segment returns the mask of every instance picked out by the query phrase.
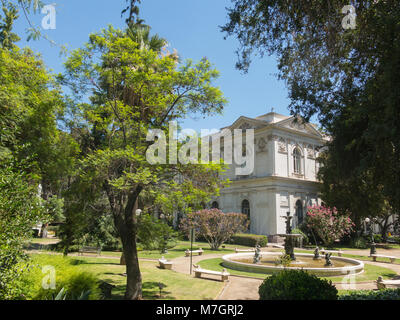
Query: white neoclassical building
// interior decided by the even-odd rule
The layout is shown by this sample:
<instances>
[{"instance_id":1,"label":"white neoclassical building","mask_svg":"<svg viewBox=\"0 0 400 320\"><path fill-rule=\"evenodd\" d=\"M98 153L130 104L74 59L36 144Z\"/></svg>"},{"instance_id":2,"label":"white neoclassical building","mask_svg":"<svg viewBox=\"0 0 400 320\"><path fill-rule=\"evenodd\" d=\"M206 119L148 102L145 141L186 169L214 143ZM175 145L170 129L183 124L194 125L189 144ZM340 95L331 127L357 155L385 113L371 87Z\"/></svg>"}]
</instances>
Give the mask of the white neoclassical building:
<instances>
[{"instance_id":1,"label":"white neoclassical building","mask_svg":"<svg viewBox=\"0 0 400 320\"><path fill-rule=\"evenodd\" d=\"M217 207L224 212L240 212L250 215L250 233L268 235L271 242L276 239L275 235L285 232L285 223L282 217L289 211L293 217L293 228L302 221L306 212L306 206L313 204L321 204L318 195L318 181L316 176L319 166L316 160L317 156L327 139L319 132L314 124L306 123L297 120L293 117L285 116L272 112L255 118L242 116L226 129L254 129L254 169L251 174L244 176L234 174L236 165L232 164L224 175L231 180L230 186L221 190L221 195L212 202L212 207Z\"/></svg>"}]
</instances>

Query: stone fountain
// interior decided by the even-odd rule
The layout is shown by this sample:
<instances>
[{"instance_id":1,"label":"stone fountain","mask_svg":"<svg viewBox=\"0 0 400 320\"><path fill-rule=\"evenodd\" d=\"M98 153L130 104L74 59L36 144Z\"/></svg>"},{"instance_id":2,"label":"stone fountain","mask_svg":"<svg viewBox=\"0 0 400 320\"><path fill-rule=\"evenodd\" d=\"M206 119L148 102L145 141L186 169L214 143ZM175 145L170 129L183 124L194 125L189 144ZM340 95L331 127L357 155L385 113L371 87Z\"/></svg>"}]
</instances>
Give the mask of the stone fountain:
<instances>
[{"instance_id":1,"label":"stone fountain","mask_svg":"<svg viewBox=\"0 0 400 320\"><path fill-rule=\"evenodd\" d=\"M278 235L285 238L285 254L289 256L292 262L289 266L276 265L276 261L282 253L272 252L267 252L263 251L261 256L260 246L256 247L255 253L241 253L229 254L222 257L224 267L240 271L269 274L286 269L295 270L303 270L321 277L332 276L341 276L351 274L357 274L363 272L364 268L363 262L353 259L342 257L333 257L330 253L326 254L324 260L320 255L318 247L313 254L307 253L300 253L294 254L295 239L303 236L299 234L291 234L291 228L290 224L292 218L289 212L282 218L286 219L286 233ZM296 256L301 259L296 261Z\"/></svg>"},{"instance_id":2,"label":"stone fountain","mask_svg":"<svg viewBox=\"0 0 400 320\"><path fill-rule=\"evenodd\" d=\"M299 238L303 238L301 234L292 234L291 222L292 216L290 216L290 211L289 213L288 211L286 216L280 216L285 219L286 219L286 234L280 234L278 235L285 238L284 246L286 255L289 255L292 261L296 261L296 258L294 252L295 243L295 239Z\"/></svg>"}]
</instances>

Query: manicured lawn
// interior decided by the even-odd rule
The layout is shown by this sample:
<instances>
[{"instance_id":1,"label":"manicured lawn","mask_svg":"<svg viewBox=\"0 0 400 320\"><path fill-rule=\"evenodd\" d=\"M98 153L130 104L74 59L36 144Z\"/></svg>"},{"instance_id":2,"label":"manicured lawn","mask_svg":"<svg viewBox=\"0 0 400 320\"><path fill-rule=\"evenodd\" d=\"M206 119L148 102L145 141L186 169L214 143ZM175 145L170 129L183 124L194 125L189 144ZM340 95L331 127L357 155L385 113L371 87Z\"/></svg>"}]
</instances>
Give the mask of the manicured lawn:
<instances>
[{"instance_id":1,"label":"manicured lawn","mask_svg":"<svg viewBox=\"0 0 400 320\"><path fill-rule=\"evenodd\" d=\"M184 256L187 249L190 249L190 241L179 241L177 245L173 248L169 249L167 254L162 254L157 250L148 251L144 250L139 252L139 258L145 258L158 259L162 256L168 259L171 259ZM210 254L224 254L233 253L235 248L248 248L248 247L237 245L225 244L225 248L220 247L220 250L211 250L209 244L205 242L195 242L193 245L193 250L196 250L200 248L204 251L203 255Z\"/></svg>"},{"instance_id":2,"label":"manicured lawn","mask_svg":"<svg viewBox=\"0 0 400 320\"><path fill-rule=\"evenodd\" d=\"M160 299L158 283L162 283L165 287L162 292L162 299L173 300L181 300L185 299L190 300L207 300L214 299L222 289L224 283L216 281L207 281L203 279L198 279L188 275L179 273L169 270L159 269L156 262L148 261L140 261L140 267L142 275L143 287L143 295L144 299ZM80 270L90 272L96 274L98 278L116 286L113 290L113 295L112 299L122 299L124 294L126 282L126 277L123 275L125 271L125 266L120 266L118 261L114 259L87 257L70 257L66 259L71 260L73 265ZM36 260L40 262L40 258L43 257L43 262L47 264L51 263L50 259L54 259L54 263L57 271L57 261L64 258L60 256L52 256L44 254L35 254Z\"/></svg>"},{"instance_id":3,"label":"manicured lawn","mask_svg":"<svg viewBox=\"0 0 400 320\"><path fill-rule=\"evenodd\" d=\"M354 276L356 277L355 281L359 282L375 280L381 275L384 279L389 279L395 277L396 273L390 269L378 266L371 265L365 264L364 272L362 274ZM201 267L206 269L220 271L225 268L222 264L223 260L220 258L213 259L209 259L198 262ZM226 268L232 275L246 276L263 279L269 276L267 274L254 273L239 271L235 270ZM341 282L344 277L324 277L334 282Z\"/></svg>"},{"instance_id":4,"label":"manicured lawn","mask_svg":"<svg viewBox=\"0 0 400 320\"><path fill-rule=\"evenodd\" d=\"M142 250L138 252L139 258L153 259L157 260L163 256L167 259L172 259L184 256L187 249L190 248L190 242L186 241L179 241L177 245L174 248L168 249L168 253L162 255L159 250ZM235 248L249 248L244 246L234 245L225 245L225 248L220 247L220 250L211 250L208 244L209 243L197 242L193 244L193 250L198 250L196 249L202 248L204 252L203 255L212 254L216 253L219 254L224 254L233 253ZM105 256L120 257L122 253L117 251L102 251L100 255Z\"/></svg>"},{"instance_id":5,"label":"manicured lawn","mask_svg":"<svg viewBox=\"0 0 400 320\"><path fill-rule=\"evenodd\" d=\"M143 250L138 252L140 258L154 259L158 259L162 256L168 259L173 259L178 257L182 257L186 254L184 252L188 249L190 249L190 241L179 241L175 247L168 250L168 254L161 254L159 250ZM211 250L209 244L205 242L195 242L193 245L193 250L198 250L196 249L202 248L204 251L203 255L216 253L219 254L224 254L233 253L235 248L249 248L247 247L238 245L224 244L225 248L220 247L220 250ZM44 239L37 238L29 240L30 248L38 250L46 251L46 244L53 243L55 239ZM121 257L121 252L117 251L102 251L100 255L104 256L117 257Z\"/></svg>"}]
</instances>

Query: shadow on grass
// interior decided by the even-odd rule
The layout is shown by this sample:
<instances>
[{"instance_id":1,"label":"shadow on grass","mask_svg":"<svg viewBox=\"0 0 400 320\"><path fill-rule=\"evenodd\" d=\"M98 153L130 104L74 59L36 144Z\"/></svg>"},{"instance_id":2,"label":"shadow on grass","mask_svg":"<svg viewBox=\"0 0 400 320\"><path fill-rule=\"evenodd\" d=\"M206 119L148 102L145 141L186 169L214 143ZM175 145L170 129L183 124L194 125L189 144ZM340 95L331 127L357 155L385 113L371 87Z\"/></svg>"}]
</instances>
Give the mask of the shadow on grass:
<instances>
[{"instance_id":1,"label":"shadow on grass","mask_svg":"<svg viewBox=\"0 0 400 320\"><path fill-rule=\"evenodd\" d=\"M119 266L120 265L119 263L115 263L111 261L104 262L104 261L97 262L95 261L89 261L82 259L74 259L72 260L71 261L71 265L115 265Z\"/></svg>"},{"instance_id":2,"label":"shadow on grass","mask_svg":"<svg viewBox=\"0 0 400 320\"><path fill-rule=\"evenodd\" d=\"M166 290L167 285L163 283L157 282L151 282L147 281L149 282L143 282L142 286L142 290L143 298L146 299L153 300L162 299L175 300L175 297L171 296L171 292L167 291ZM161 286L161 298L160 295L160 284Z\"/></svg>"},{"instance_id":3,"label":"shadow on grass","mask_svg":"<svg viewBox=\"0 0 400 320\"><path fill-rule=\"evenodd\" d=\"M171 297L171 292L165 290L166 285L162 283L163 286L165 286L162 290L161 294L161 298L160 295L159 282L143 282L142 287L142 293L143 299L148 300L156 300L163 299L172 300L176 300L176 298L172 296ZM111 299L114 300L123 300L125 295L126 285L124 284L122 285L116 285L112 292L112 296Z\"/></svg>"},{"instance_id":4,"label":"shadow on grass","mask_svg":"<svg viewBox=\"0 0 400 320\"><path fill-rule=\"evenodd\" d=\"M388 272L386 273L380 273L380 276L386 277L390 279L397 278L399 278L400 276L399 277L396 273Z\"/></svg>"}]
</instances>

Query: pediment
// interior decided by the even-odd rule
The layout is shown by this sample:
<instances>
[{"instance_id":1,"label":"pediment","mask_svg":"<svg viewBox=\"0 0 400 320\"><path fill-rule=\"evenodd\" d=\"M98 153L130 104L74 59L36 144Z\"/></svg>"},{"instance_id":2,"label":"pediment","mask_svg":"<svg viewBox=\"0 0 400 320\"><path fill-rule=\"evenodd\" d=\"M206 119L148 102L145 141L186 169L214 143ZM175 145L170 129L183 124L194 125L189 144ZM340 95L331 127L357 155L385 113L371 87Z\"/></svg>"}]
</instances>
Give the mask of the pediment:
<instances>
[{"instance_id":1,"label":"pediment","mask_svg":"<svg viewBox=\"0 0 400 320\"><path fill-rule=\"evenodd\" d=\"M294 131L305 133L311 135L317 136L319 138L323 138L323 136L313 125L309 123L304 121L301 117L291 117L289 118L281 121L274 124L276 127L280 127Z\"/></svg>"},{"instance_id":2,"label":"pediment","mask_svg":"<svg viewBox=\"0 0 400 320\"><path fill-rule=\"evenodd\" d=\"M230 126L225 128L231 130L236 129L240 129L244 130L249 129L257 129L265 126L269 123L264 122L266 121L254 119L243 116L241 116Z\"/></svg>"}]
</instances>

